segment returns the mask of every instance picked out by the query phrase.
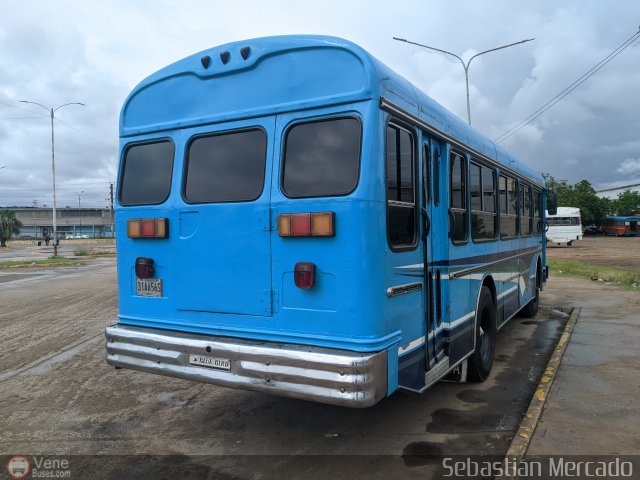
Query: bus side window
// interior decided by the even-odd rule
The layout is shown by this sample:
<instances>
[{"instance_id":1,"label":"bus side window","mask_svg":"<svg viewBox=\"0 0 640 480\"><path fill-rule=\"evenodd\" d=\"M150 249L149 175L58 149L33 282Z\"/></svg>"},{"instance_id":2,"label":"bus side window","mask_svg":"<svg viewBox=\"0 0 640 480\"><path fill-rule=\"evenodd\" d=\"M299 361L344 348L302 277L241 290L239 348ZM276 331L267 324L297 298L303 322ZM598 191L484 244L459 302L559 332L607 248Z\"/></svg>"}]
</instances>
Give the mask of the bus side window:
<instances>
[{"instance_id":1,"label":"bus side window","mask_svg":"<svg viewBox=\"0 0 640 480\"><path fill-rule=\"evenodd\" d=\"M472 162L470 168L471 213L472 235L472 240L489 240L494 239L496 234L495 173L492 169Z\"/></svg>"},{"instance_id":2,"label":"bus side window","mask_svg":"<svg viewBox=\"0 0 640 480\"><path fill-rule=\"evenodd\" d=\"M415 161L414 146L415 142L413 134L406 130L391 124L387 126L386 145L387 195L387 228L389 244L395 250L413 248L417 245L416 224L415 177Z\"/></svg>"},{"instance_id":3,"label":"bus side window","mask_svg":"<svg viewBox=\"0 0 640 480\"><path fill-rule=\"evenodd\" d=\"M531 235L532 230L531 227L531 206L530 187L526 185L521 185L521 235L526 236Z\"/></svg>"},{"instance_id":4,"label":"bus side window","mask_svg":"<svg viewBox=\"0 0 640 480\"><path fill-rule=\"evenodd\" d=\"M423 147L423 181L425 196L425 205L431 202L432 197L431 186L431 176L430 153L429 144L425 143Z\"/></svg>"},{"instance_id":5,"label":"bus side window","mask_svg":"<svg viewBox=\"0 0 640 480\"><path fill-rule=\"evenodd\" d=\"M459 154L452 152L450 159L450 226L449 224L450 235L453 243L463 243L467 241L467 195L466 172L466 159Z\"/></svg>"},{"instance_id":6,"label":"bus side window","mask_svg":"<svg viewBox=\"0 0 640 480\"><path fill-rule=\"evenodd\" d=\"M534 232L536 236L540 236L543 230L542 223L541 212L541 208L542 196L539 190L533 189L533 226Z\"/></svg>"},{"instance_id":7,"label":"bus side window","mask_svg":"<svg viewBox=\"0 0 640 480\"><path fill-rule=\"evenodd\" d=\"M433 198L435 206L439 206L440 192L440 151L438 147L435 147L433 153Z\"/></svg>"},{"instance_id":8,"label":"bus side window","mask_svg":"<svg viewBox=\"0 0 640 480\"><path fill-rule=\"evenodd\" d=\"M502 175L499 178L500 202L500 235L502 239L512 238L517 236L517 223L518 215L517 202L518 198L517 193L517 184L515 180Z\"/></svg>"}]
</instances>

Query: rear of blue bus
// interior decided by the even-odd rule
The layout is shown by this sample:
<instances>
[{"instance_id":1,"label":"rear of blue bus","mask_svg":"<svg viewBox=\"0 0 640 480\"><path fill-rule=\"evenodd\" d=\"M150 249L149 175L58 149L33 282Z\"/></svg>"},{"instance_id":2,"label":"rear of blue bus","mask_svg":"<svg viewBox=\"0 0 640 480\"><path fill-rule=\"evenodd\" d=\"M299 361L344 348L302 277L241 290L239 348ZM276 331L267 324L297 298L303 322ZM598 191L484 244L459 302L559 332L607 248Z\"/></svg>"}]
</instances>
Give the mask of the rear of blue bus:
<instances>
[{"instance_id":1,"label":"rear of blue bus","mask_svg":"<svg viewBox=\"0 0 640 480\"><path fill-rule=\"evenodd\" d=\"M118 323L107 328L107 362L114 366L230 387L250 389L333 404L360 407L371 406L396 388L394 366L398 335L389 331L385 308L383 255L386 247L383 159L380 154L381 114L367 87L366 61L351 49L308 38L295 41L274 38L228 45L184 59L147 79L129 96L121 114L121 142L116 221L119 303Z\"/></svg>"}]
</instances>

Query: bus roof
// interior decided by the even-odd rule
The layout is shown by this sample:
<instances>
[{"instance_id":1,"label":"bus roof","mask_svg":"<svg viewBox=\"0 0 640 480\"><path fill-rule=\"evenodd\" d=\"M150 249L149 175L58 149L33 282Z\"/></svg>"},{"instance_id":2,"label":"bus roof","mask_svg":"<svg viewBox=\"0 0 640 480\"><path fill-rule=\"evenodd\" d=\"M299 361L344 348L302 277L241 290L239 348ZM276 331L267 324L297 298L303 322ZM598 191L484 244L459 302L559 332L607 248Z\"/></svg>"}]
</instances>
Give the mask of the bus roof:
<instances>
[{"instance_id":1,"label":"bus roof","mask_svg":"<svg viewBox=\"0 0 640 480\"><path fill-rule=\"evenodd\" d=\"M640 221L640 215L633 215L631 216L610 216L606 217L606 220L611 221Z\"/></svg>"},{"instance_id":2,"label":"bus roof","mask_svg":"<svg viewBox=\"0 0 640 480\"><path fill-rule=\"evenodd\" d=\"M275 114L324 106L345 104L368 100L388 100L444 135L456 139L472 149L540 185L545 185L542 176L446 109L356 44L337 37L305 35L291 35L260 38L230 43L208 49L185 58L156 72L137 85L124 103L120 119L120 135L126 137L172 129Z\"/></svg>"},{"instance_id":3,"label":"bus roof","mask_svg":"<svg viewBox=\"0 0 640 480\"><path fill-rule=\"evenodd\" d=\"M551 218L556 217L561 217L580 216L580 209L575 207L557 207L557 213L554 215L546 215Z\"/></svg>"}]
</instances>

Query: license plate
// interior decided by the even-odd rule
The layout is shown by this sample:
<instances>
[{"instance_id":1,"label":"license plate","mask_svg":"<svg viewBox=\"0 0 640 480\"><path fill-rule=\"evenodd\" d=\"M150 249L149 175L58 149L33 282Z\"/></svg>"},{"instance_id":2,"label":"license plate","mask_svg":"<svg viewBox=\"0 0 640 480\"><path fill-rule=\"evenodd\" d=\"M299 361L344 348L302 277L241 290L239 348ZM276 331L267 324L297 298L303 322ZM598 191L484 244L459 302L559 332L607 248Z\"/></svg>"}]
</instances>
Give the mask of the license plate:
<instances>
[{"instance_id":1,"label":"license plate","mask_svg":"<svg viewBox=\"0 0 640 480\"><path fill-rule=\"evenodd\" d=\"M163 297L163 292L162 279L144 279L136 278L136 296L155 297Z\"/></svg>"},{"instance_id":2,"label":"license plate","mask_svg":"<svg viewBox=\"0 0 640 480\"><path fill-rule=\"evenodd\" d=\"M213 357L200 355L189 355L189 363L193 365L203 366L217 369L229 371L230 369L230 360L226 359Z\"/></svg>"}]
</instances>

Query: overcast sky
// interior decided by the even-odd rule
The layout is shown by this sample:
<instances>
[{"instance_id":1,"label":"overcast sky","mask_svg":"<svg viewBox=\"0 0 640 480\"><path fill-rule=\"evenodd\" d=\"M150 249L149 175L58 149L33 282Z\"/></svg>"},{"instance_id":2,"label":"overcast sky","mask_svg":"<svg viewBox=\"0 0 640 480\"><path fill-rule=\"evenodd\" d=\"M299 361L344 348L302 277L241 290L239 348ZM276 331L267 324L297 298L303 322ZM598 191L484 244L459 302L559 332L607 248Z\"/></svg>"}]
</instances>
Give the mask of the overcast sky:
<instances>
[{"instance_id":1,"label":"overcast sky","mask_svg":"<svg viewBox=\"0 0 640 480\"><path fill-rule=\"evenodd\" d=\"M535 41L474 59L470 69L471 107L473 126L494 139L559 93L639 30L640 4L639 0L538 0L534 2L429 0L359 1L270 1L112 0L104 2L3 0L0 21L0 168L0 200L0 205L51 205L51 136L48 112L37 106L17 103L25 99L53 107L70 102L84 102L86 107L71 105L58 111L55 129L58 206L77 206L80 191L82 206L107 206L108 184L116 180L119 109L130 90L147 75L188 55L227 42L262 36L300 33L334 35L356 42L460 117L466 119L464 76L461 65L441 55L392 40L393 35L458 53L467 60L474 53L535 36ZM640 41L635 42L574 92L501 145L535 168L571 182L586 178L599 188L615 182L640 183Z\"/></svg>"}]
</instances>

